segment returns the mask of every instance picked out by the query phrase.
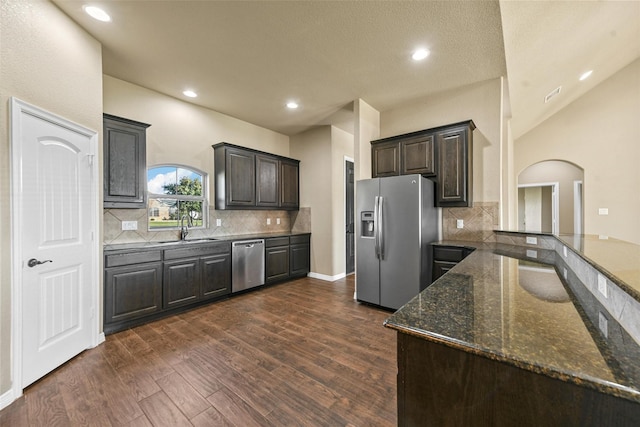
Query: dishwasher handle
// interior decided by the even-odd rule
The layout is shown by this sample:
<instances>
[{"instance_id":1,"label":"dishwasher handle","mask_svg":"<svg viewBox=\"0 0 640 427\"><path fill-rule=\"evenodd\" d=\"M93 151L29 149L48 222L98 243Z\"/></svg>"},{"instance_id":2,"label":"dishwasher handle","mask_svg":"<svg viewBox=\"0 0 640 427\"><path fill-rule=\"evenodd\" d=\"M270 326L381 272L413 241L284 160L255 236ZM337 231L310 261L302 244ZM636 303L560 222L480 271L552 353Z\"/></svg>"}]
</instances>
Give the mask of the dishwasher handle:
<instances>
[{"instance_id":1,"label":"dishwasher handle","mask_svg":"<svg viewBox=\"0 0 640 427\"><path fill-rule=\"evenodd\" d=\"M247 241L239 241L233 242L232 246L235 247L243 246L246 248L252 248L256 245L262 245L264 244L264 240L251 240Z\"/></svg>"}]
</instances>

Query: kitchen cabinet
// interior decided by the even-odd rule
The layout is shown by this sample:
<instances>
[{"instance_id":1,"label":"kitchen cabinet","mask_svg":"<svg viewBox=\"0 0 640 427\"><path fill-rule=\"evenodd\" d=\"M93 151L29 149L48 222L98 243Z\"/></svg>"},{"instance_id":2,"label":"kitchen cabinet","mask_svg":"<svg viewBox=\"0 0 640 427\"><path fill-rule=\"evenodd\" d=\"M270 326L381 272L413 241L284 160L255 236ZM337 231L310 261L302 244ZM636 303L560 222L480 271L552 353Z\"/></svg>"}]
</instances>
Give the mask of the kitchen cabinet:
<instances>
[{"instance_id":1,"label":"kitchen cabinet","mask_svg":"<svg viewBox=\"0 0 640 427\"><path fill-rule=\"evenodd\" d=\"M283 280L288 278L290 274L289 261L290 263L290 245L289 236L284 237L270 238L265 239L265 283L271 283Z\"/></svg>"},{"instance_id":2,"label":"kitchen cabinet","mask_svg":"<svg viewBox=\"0 0 640 427\"><path fill-rule=\"evenodd\" d=\"M265 283L272 283L295 277L306 276L310 270L310 234L302 234L283 237L278 237L265 239Z\"/></svg>"},{"instance_id":3,"label":"kitchen cabinet","mask_svg":"<svg viewBox=\"0 0 640 427\"><path fill-rule=\"evenodd\" d=\"M280 202L279 207L285 209L297 210L299 207L299 161L287 159L280 159Z\"/></svg>"},{"instance_id":4,"label":"kitchen cabinet","mask_svg":"<svg viewBox=\"0 0 640 427\"><path fill-rule=\"evenodd\" d=\"M379 142L372 146L372 177L379 177L396 176L400 174L400 150L398 141L392 140L394 141L383 142Z\"/></svg>"},{"instance_id":5,"label":"kitchen cabinet","mask_svg":"<svg viewBox=\"0 0 640 427\"><path fill-rule=\"evenodd\" d=\"M451 246L433 245L433 257L432 282L433 282L446 273L458 263L468 256L473 250L472 248L460 246Z\"/></svg>"},{"instance_id":6,"label":"kitchen cabinet","mask_svg":"<svg viewBox=\"0 0 640 427\"><path fill-rule=\"evenodd\" d=\"M280 166L279 161L276 157L261 155L256 155L256 206L261 207L265 207L278 208L279 204L279 168Z\"/></svg>"},{"instance_id":7,"label":"kitchen cabinet","mask_svg":"<svg viewBox=\"0 0 640 427\"><path fill-rule=\"evenodd\" d=\"M299 206L299 160L292 159L225 143L214 144L215 181L216 195L215 208L220 210L243 209L274 209L297 210Z\"/></svg>"},{"instance_id":8,"label":"kitchen cabinet","mask_svg":"<svg viewBox=\"0 0 640 427\"><path fill-rule=\"evenodd\" d=\"M104 162L103 207L108 208L146 208L146 129L151 125L107 114L103 114L103 152Z\"/></svg>"},{"instance_id":9,"label":"kitchen cabinet","mask_svg":"<svg viewBox=\"0 0 640 427\"><path fill-rule=\"evenodd\" d=\"M436 182L436 194L435 205L442 207L472 207L472 179L473 175L472 142L472 136L475 126L471 120L467 121L372 141L372 178L414 174L420 174L431 179Z\"/></svg>"},{"instance_id":10,"label":"kitchen cabinet","mask_svg":"<svg viewBox=\"0 0 640 427\"><path fill-rule=\"evenodd\" d=\"M160 311L162 307L162 250L153 250L149 251L141 251L134 254L105 255L104 298L104 316L105 330L108 330L108 325L120 323L150 315Z\"/></svg>"},{"instance_id":11,"label":"kitchen cabinet","mask_svg":"<svg viewBox=\"0 0 640 427\"><path fill-rule=\"evenodd\" d=\"M438 165L436 183L436 205L444 207L472 207L472 178L473 172L472 149L472 132L474 128L473 122L438 132L436 138L438 157Z\"/></svg>"},{"instance_id":12,"label":"kitchen cabinet","mask_svg":"<svg viewBox=\"0 0 640 427\"><path fill-rule=\"evenodd\" d=\"M143 250L108 251L105 255L104 297L104 331L109 333L128 328L162 316L168 313L173 313L231 293L231 243L226 241L201 244L178 245L174 248L158 248Z\"/></svg>"}]
</instances>

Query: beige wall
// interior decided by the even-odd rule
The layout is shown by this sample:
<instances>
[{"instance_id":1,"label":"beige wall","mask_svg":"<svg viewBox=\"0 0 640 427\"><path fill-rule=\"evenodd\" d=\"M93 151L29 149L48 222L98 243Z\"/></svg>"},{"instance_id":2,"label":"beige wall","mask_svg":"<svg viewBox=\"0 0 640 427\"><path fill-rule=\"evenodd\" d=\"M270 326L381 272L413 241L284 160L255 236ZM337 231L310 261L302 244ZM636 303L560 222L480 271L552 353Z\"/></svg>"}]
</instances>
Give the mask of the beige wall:
<instances>
[{"instance_id":1,"label":"beige wall","mask_svg":"<svg viewBox=\"0 0 640 427\"><path fill-rule=\"evenodd\" d=\"M354 136L333 126L321 126L291 137L291 155L301 161L300 191L301 195L300 205L311 209L311 231L312 235L311 246L311 272L331 278L342 275L345 271L345 258L344 181L344 156L353 157L354 145Z\"/></svg>"},{"instance_id":2,"label":"beige wall","mask_svg":"<svg viewBox=\"0 0 640 427\"><path fill-rule=\"evenodd\" d=\"M176 163L195 167L209 174L210 180L210 201L214 200L213 187L214 159L212 145L221 142L226 142L283 156L289 156L289 137L284 135L214 111L197 106L121 80L104 75L104 112L111 114L146 123L151 125L147 130L147 162L149 166L166 163Z\"/></svg>"},{"instance_id":3,"label":"beige wall","mask_svg":"<svg viewBox=\"0 0 640 427\"><path fill-rule=\"evenodd\" d=\"M367 179L371 178L371 148L370 141L380 138L380 113L360 98L354 102L354 118L355 122L354 129L354 166L355 180Z\"/></svg>"},{"instance_id":4,"label":"beige wall","mask_svg":"<svg viewBox=\"0 0 640 427\"><path fill-rule=\"evenodd\" d=\"M10 219L9 158L9 97L15 97L101 133L102 127L102 65L100 44L49 2L33 0L3 0L0 4L0 114L2 121L0 141L0 214L5 220L0 223L0 396L11 388L10 369L10 304L11 300L10 255Z\"/></svg>"},{"instance_id":5,"label":"beige wall","mask_svg":"<svg viewBox=\"0 0 640 427\"><path fill-rule=\"evenodd\" d=\"M584 169L584 233L604 235L640 244L640 222L637 217L640 210L640 134L640 59L635 61L532 130L515 141L514 168L516 175L530 165L549 159L569 161ZM609 216L598 216L598 208L609 208Z\"/></svg>"},{"instance_id":6,"label":"beige wall","mask_svg":"<svg viewBox=\"0 0 640 427\"><path fill-rule=\"evenodd\" d=\"M557 182L559 189L558 200L559 198L559 233L574 233L574 181L583 181L583 171L571 163L560 161L544 161L530 166L520 173L517 179L518 185L529 184L550 183Z\"/></svg>"}]
</instances>

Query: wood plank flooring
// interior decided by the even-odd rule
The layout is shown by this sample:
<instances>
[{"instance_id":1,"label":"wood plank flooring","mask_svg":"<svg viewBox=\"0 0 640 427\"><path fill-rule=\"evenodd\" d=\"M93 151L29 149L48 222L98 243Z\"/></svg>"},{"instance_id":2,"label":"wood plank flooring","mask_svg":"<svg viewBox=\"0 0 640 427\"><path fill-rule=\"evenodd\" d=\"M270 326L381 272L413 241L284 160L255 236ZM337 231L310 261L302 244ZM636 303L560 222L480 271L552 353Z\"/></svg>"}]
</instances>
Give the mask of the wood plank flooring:
<instances>
[{"instance_id":1,"label":"wood plank flooring","mask_svg":"<svg viewBox=\"0 0 640 427\"><path fill-rule=\"evenodd\" d=\"M24 396L0 412L0 426L361 426L396 426L396 333L381 325L389 313L353 301L354 279L350 277L332 283L306 278L268 287L132 329L107 336L105 343L80 355L25 390Z\"/></svg>"}]
</instances>

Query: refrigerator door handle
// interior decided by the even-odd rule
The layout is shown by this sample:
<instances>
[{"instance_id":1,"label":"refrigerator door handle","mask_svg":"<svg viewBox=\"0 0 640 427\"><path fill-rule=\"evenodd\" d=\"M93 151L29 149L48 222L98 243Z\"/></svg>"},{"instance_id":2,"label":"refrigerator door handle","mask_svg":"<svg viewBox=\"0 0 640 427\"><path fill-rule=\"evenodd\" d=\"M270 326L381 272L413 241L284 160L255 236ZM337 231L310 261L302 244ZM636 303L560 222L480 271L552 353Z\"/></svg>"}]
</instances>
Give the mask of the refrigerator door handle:
<instances>
[{"instance_id":1,"label":"refrigerator door handle","mask_svg":"<svg viewBox=\"0 0 640 427\"><path fill-rule=\"evenodd\" d=\"M384 259L384 231L383 233L384 228L383 223L384 225L383 211L384 201L384 197L381 196L379 197L378 208L379 211L378 216L379 225L378 230L378 247L379 257L381 260Z\"/></svg>"},{"instance_id":2,"label":"refrigerator door handle","mask_svg":"<svg viewBox=\"0 0 640 427\"><path fill-rule=\"evenodd\" d=\"M379 219L378 215L379 207L379 196L375 196L374 203L374 242L375 252L376 258L380 259L379 232Z\"/></svg>"}]
</instances>

